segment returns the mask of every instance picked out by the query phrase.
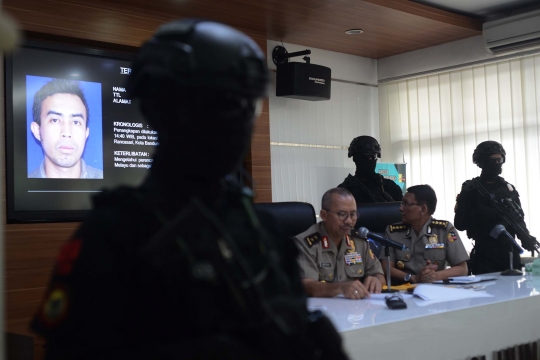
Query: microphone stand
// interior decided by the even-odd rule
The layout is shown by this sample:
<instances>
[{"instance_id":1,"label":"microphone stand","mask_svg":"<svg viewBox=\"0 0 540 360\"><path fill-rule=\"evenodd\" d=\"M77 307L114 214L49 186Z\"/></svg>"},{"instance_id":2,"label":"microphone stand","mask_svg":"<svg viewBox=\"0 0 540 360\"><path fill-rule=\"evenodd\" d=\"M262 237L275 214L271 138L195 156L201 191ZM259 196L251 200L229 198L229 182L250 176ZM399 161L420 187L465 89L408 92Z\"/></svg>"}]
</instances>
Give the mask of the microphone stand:
<instances>
[{"instance_id":1,"label":"microphone stand","mask_svg":"<svg viewBox=\"0 0 540 360\"><path fill-rule=\"evenodd\" d=\"M386 280L387 284L387 288L386 290L382 290L382 293L394 293L398 291L396 290L392 290L391 287L391 279L390 268L391 270L390 263L390 254L389 247L388 245L384 245L385 254L387 266L387 276Z\"/></svg>"},{"instance_id":2,"label":"microphone stand","mask_svg":"<svg viewBox=\"0 0 540 360\"><path fill-rule=\"evenodd\" d=\"M506 270L502 271L500 275L505 276L522 276L523 274L523 272L519 270L513 268L513 252L512 247L511 245L509 253L510 261L510 268Z\"/></svg>"}]
</instances>

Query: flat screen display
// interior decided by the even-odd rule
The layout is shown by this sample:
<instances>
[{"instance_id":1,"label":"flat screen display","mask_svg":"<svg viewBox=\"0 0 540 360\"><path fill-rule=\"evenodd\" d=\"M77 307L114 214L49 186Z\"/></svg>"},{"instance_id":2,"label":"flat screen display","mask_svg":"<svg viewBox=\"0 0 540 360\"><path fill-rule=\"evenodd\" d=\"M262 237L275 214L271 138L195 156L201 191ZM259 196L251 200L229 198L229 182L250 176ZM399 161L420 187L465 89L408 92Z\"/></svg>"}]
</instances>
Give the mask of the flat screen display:
<instances>
[{"instance_id":1,"label":"flat screen display","mask_svg":"<svg viewBox=\"0 0 540 360\"><path fill-rule=\"evenodd\" d=\"M137 185L143 180L152 164L152 156L159 142L158 135L140 114L137 104L129 98L126 84L131 72L131 54L39 43L28 43L5 60L6 128L6 158L7 222L62 221L81 221L91 207L91 197L105 190L121 185Z\"/></svg>"}]
</instances>

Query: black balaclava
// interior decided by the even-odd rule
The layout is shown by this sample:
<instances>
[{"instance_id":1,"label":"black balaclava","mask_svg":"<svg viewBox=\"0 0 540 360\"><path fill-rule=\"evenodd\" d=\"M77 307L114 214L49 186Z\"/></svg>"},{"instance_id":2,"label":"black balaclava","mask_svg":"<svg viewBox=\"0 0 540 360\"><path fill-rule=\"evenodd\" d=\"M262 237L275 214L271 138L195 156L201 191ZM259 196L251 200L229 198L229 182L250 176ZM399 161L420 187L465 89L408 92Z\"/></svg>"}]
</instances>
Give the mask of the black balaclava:
<instances>
[{"instance_id":1,"label":"black balaclava","mask_svg":"<svg viewBox=\"0 0 540 360\"><path fill-rule=\"evenodd\" d=\"M369 160L365 158L361 157L353 156L353 161L355 162L356 166L356 171L355 176L361 178L367 178L372 177L375 172L376 165L377 163L377 159Z\"/></svg>"},{"instance_id":2,"label":"black balaclava","mask_svg":"<svg viewBox=\"0 0 540 360\"><path fill-rule=\"evenodd\" d=\"M483 162L481 167L482 171L480 177L483 181L492 182L496 180L498 176L502 173L502 165L503 164L490 161L487 157Z\"/></svg>"}]
</instances>

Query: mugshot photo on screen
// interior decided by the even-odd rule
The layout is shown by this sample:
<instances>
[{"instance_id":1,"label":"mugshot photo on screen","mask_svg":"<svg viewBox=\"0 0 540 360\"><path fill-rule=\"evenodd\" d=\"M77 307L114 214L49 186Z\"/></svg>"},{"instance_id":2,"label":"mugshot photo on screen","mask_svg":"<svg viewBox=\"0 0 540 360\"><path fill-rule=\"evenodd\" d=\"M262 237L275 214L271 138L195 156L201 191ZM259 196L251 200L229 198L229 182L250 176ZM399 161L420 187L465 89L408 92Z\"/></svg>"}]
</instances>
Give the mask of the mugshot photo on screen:
<instances>
[{"instance_id":1,"label":"mugshot photo on screen","mask_svg":"<svg viewBox=\"0 0 540 360\"><path fill-rule=\"evenodd\" d=\"M27 119L27 142L28 178L70 178L103 179L103 165L101 83L89 82L66 79L58 79L27 75L26 79Z\"/></svg>"}]
</instances>

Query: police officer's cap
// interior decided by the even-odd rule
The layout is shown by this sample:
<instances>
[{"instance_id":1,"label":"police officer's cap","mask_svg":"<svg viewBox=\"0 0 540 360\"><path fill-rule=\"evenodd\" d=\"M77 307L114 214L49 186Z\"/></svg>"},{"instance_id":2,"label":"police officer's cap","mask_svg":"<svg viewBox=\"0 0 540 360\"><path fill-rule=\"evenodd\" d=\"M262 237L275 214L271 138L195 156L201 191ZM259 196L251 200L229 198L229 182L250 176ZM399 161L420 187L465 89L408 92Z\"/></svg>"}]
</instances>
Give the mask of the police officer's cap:
<instances>
[{"instance_id":1,"label":"police officer's cap","mask_svg":"<svg viewBox=\"0 0 540 360\"><path fill-rule=\"evenodd\" d=\"M370 136L360 136L353 139L348 149L348 157L350 158L356 155L373 155L379 158L381 157L381 148L377 140Z\"/></svg>"},{"instance_id":2,"label":"police officer's cap","mask_svg":"<svg viewBox=\"0 0 540 360\"><path fill-rule=\"evenodd\" d=\"M484 160L488 157L493 154L501 154L503 159L504 164L506 153L502 145L495 141L484 141L478 145L474 151L473 156L473 162L479 166L481 166Z\"/></svg>"},{"instance_id":3,"label":"police officer's cap","mask_svg":"<svg viewBox=\"0 0 540 360\"><path fill-rule=\"evenodd\" d=\"M151 39L143 45L134 60L132 67L132 73L127 85L132 97L140 96L146 85L146 79L151 78L153 74L166 72L167 78L172 78L179 87L207 89L235 93L250 98L258 98L266 95L269 77L264 54L253 40L244 34L228 26L211 21L196 19L185 19L168 23L160 27Z\"/></svg>"}]
</instances>

